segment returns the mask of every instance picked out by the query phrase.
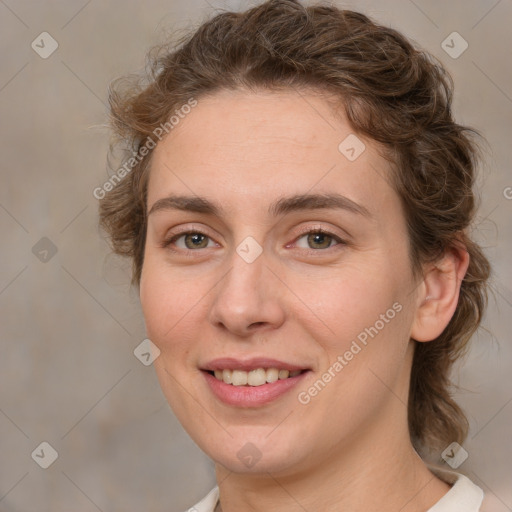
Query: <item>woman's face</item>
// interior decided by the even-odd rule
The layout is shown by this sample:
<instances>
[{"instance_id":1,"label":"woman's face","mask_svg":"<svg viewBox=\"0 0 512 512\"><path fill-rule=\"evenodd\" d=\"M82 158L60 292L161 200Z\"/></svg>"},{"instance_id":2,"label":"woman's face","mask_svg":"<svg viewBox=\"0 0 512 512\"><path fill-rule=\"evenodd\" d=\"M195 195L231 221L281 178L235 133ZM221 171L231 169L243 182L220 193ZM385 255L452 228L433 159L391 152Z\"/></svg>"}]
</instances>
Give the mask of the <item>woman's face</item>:
<instances>
[{"instance_id":1,"label":"woman's face","mask_svg":"<svg viewBox=\"0 0 512 512\"><path fill-rule=\"evenodd\" d=\"M355 135L347 122L335 117L324 99L311 93L223 91L203 100L155 148L148 187L148 226L140 293L148 336L161 352L154 365L165 396L186 431L211 458L234 472L292 472L312 467L361 441L405 434L408 383L412 352L409 340L416 307L416 294L408 257L408 242L405 220L397 194L388 183L389 163L377 153L375 143Z\"/></svg>"}]
</instances>

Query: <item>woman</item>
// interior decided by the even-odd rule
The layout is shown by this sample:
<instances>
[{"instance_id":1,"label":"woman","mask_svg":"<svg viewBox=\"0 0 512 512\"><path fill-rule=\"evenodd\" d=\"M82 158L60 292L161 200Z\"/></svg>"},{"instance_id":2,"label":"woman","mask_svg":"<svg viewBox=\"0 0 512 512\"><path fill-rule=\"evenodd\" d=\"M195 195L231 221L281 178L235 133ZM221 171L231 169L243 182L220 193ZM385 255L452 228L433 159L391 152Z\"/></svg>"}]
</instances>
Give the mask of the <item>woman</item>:
<instances>
[{"instance_id":1,"label":"woman","mask_svg":"<svg viewBox=\"0 0 512 512\"><path fill-rule=\"evenodd\" d=\"M322 511L329 510L415 512L479 511L483 491L462 474L426 462L447 449L456 458L467 433L467 419L450 395L449 372L479 324L486 304L486 283L490 271L488 261L468 233L475 211L473 188L476 157L473 131L454 122L451 112L452 82L441 66L396 31L377 24L362 14L325 5L305 7L295 0L271 0L240 14L225 12L204 23L175 48L163 47L152 63L152 73L145 85L119 82L111 89L112 124L118 139L133 151L100 202L101 223L111 238L115 252L133 257L133 282L138 286L147 330L158 357L153 361L163 392L185 430L215 463L218 486L191 511Z\"/></svg>"}]
</instances>

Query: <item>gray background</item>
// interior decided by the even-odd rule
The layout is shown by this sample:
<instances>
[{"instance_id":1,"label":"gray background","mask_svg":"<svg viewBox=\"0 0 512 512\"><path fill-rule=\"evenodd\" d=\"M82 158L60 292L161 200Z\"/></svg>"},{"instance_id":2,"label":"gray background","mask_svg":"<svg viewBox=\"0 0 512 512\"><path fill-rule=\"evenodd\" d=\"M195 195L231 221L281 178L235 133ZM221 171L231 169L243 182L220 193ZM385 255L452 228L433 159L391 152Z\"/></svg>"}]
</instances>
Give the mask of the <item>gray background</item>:
<instances>
[{"instance_id":1,"label":"gray background","mask_svg":"<svg viewBox=\"0 0 512 512\"><path fill-rule=\"evenodd\" d=\"M213 466L186 435L167 406L151 366L142 365L132 351L146 337L136 291L129 286L129 263L112 256L97 227L97 202L91 191L105 181L108 134L105 125L107 86L117 76L143 68L145 51L174 29L196 26L218 8L240 9L254 2L187 0L101 1L97 0L0 1L0 39L3 57L0 72L0 155L2 184L0 195L1 264L0 269L0 511L160 511L177 512L191 506L214 485ZM460 469L485 489L495 512L512 510L512 447L510 441L512 418L511 349L510 338L512 306L511 234L512 178L510 169L512 96L511 39L512 4L510 0L451 1L369 0L342 4L363 11L383 23L398 28L443 61L455 79L455 111L458 121L481 129L489 143L479 184L482 200L475 234L494 266L493 293L483 329L476 335L466 364L458 369L455 378L463 388L456 395L470 417L472 431L464 447L470 455ZM60 44L56 52L44 60L31 47L31 42L45 30ZM40 468L30 455L45 440L58 451L58 459L47 469ZM457 60L449 56L440 45L455 30L470 44ZM58 252L45 256L32 249L44 236L51 240ZM50 248L44 240L38 251Z\"/></svg>"}]
</instances>

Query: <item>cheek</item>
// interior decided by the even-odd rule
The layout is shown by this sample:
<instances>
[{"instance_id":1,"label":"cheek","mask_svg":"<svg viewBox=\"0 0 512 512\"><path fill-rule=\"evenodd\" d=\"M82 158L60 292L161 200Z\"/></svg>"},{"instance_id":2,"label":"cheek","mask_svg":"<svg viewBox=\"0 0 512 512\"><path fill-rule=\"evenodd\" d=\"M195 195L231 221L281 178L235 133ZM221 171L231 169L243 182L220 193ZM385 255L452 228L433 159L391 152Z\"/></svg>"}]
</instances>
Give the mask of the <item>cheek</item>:
<instances>
[{"instance_id":1,"label":"cheek","mask_svg":"<svg viewBox=\"0 0 512 512\"><path fill-rule=\"evenodd\" d=\"M189 361L191 350L197 337L194 316L200 309L193 295L187 292L190 288L190 283L181 283L167 275L164 268L149 257L145 261L140 284L140 299L148 338L157 346L160 351L159 357L155 359L153 365L162 389L171 407L183 422L187 422L187 415L182 411L186 397L180 384L190 378L189 373L194 371L193 361Z\"/></svg>"},{"instance_id":2,"label":"cheek","mask_svg":"<svg viewBox=\"0 0 512 512\"><path fill-rule=\"evenodd\" d=\"M379 320L379 315L390 309L399 295L394 276L388 275L382 261L377 261L377 258L371 258L363 264L352 264L348 262L340 269L329 273L327 278L324 270L323 275L313 273L308 278L299 277L293 284L294 293L302 300L305 317L314 319L324 337L329 338L336 344L340 340L351 339ZM395 311L390 311L391 317Z\"/></svg>"},{"instance_id":3,"label":"cheek","mask_svg":"<svg viewBox=\"0 0 512 512\"><path fill-rule=\"evenodd\" d=\"M182 368L189 368L184 363L192 349L200 341L201 325L199 319L207 316L205 296L207 290L200 279L183 278L183 272L170 272L164 265L149 256L145 263L141 277L140 290L140 299L148 337L160 349L162 362L169 369L177 367Z\"/></svg>"},{"instance_id":4,"label":"cheek","mask_svg":"<svg viewBox=\"0 0 512 512\"><path fill-rule=\"evenodd\" d=\"M169 292L160 280L155 278L157 275L151 265L151 260L144 262L140 285L140 301L148 335L152 341L158 345L158 343L165 329L166 315L166 304L168 304Z\"/></svg>"},{"instance_id":5,"label":"cheek","mask_svg":"<svg viewBox=\"0 0 512 512\"><path fill-rule=\"evenodd\" d=\"M185 300L182 300L183 292L177 282L171 285L159 265L149 256L145 261L141 277L140 290L140 299L148 336L162 351L166 348L164 341L172 334L174 325L179 317L180 313L184 314Z\"/></svg>"},{"instance_id":6,"label":"cheek","mask_svg":"<svg viewBox=\"0 0 512 512\"><path fill-rule=\"evenodd\" d=\"M321 340L324 355L316 379L300 390L299 401L309 413L311 421L316 421L334 438L343 437L364 425L369 425L375 422L387 405L394 400L401 404L396 397L402 395L405 357L407 348L407 329L408 313L401 303L382 297L381 301L370 304L364 301L345 302L346 309L332 318L334 334ZM403 404L408 399L404 395Z\"/></svg>"},{"instance_id":7,"label":"cheek","mask_svg":"<svg viewBox=\"0 0 512 512\"><path fill-rule=\"evenodd\" d=\"M302 281L298 292L310 308L304 310L307 328L323 351L320 372L330 371L330 376L326 374L326 380L337 382L330 389L341 387L345 391L350 389L351 393L343 393L341 400L349 400L349 396L359 396L366 389L369 393L378 383L378 376L387 382L400 372L408 342L411 318L410 312L404 303L405 277L400 279L400 272L384 258L376 258L363 267L354 265L345 267L343 271L329 279L326 286L319 286L319 281L314 275L308 282ZM315 315L311 314L310 309L314 311Z\"/></svg>"}]
</instances>

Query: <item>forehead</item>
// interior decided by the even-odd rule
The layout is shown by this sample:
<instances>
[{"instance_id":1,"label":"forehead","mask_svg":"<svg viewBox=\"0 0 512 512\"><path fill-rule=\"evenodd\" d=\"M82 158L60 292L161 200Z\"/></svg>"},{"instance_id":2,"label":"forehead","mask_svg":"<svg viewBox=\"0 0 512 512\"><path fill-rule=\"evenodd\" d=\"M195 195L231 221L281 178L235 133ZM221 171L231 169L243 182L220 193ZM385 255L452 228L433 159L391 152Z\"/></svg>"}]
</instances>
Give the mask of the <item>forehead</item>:
<instances>
[{"instance_id":1,"label":"forehead","mask_svg":"<svg viewBox=\"0 0 512 512\"><path fill-rule=\"evenodd\" d=\"M381 206L394 195L387 182L389 164L379 153L375 143L356 135L349 124L322 95L312 92L292 91L274 92L221 91L211 96L198 99L198 103L156 147L152 160L148 190L148 211L154 202L168 194L198 195L215 198L216 202L236 209L259 204L268 205L277 197L287 194L336 192L344 195L356 202L369 204L368 209Z\"/></svg>"}]
</instances>

